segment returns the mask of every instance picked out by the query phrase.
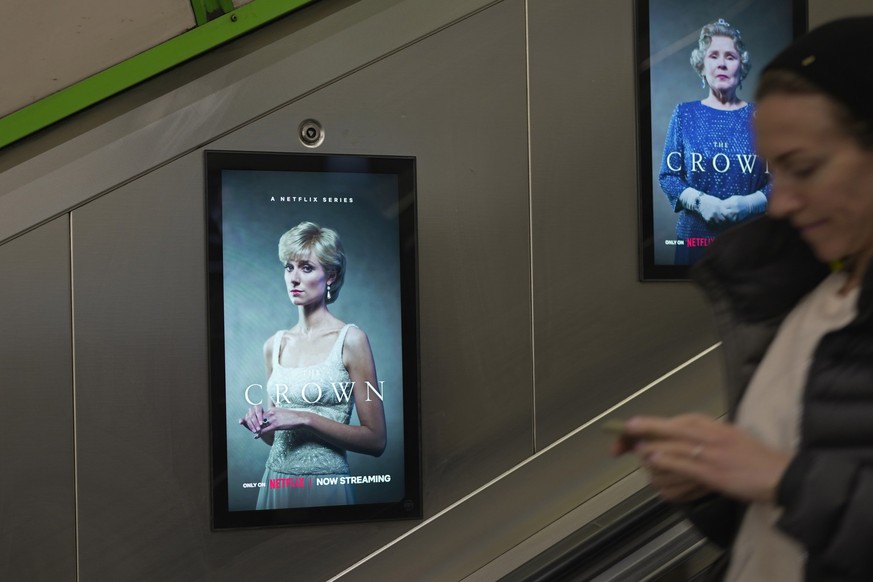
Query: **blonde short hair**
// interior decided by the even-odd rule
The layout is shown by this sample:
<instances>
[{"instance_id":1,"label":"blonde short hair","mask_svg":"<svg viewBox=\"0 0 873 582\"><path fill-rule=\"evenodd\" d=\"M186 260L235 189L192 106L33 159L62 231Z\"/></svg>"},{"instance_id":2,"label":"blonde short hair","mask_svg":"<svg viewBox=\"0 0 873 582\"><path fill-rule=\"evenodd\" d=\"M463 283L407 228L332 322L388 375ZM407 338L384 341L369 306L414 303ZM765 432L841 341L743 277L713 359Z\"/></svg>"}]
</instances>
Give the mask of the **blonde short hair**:
<instances>
[{"instance_id":1,"label":"blonde short hair","mask_svg":"<svg viewBox=\"0 0 873 582\"><path fill-rule=\"evenodd\" d=\"M322 265L329 276L333 275L333 280L330 286L330 298L325 302L332 303L337 299L343 284L346 267L346 257L339 235L332 229L321 227L314 223L306 221L297 225L283 234L280 238L278 245L278 254L280 261L284 264L311 254Z\"/></svg>"}]
</instances>

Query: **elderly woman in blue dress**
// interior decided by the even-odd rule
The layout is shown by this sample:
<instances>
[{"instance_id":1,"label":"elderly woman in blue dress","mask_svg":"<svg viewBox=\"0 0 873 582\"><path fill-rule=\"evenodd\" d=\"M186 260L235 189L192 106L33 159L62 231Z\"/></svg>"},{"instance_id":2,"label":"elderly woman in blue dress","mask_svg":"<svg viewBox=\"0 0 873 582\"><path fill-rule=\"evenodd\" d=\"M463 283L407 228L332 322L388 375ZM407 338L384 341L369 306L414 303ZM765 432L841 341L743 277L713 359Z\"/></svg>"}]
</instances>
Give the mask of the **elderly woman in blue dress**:
<instances>
[{"instance_id":1,"label":"elderly woman in blue dress","mask_svg":"<svg viewBox=\"0 0 873 582\"><path fill-rule=\"evenodd\" d=\"M738 92L751 67L751 59L738 29L721 19L706 25L701 29L697 48L692 51L690 62L708 93L705 99L681 103L675 108L668 128L659 176L660 185L674 210L679 214L676 225L676 239L682 243L676 246L675 264L686 265L694 263L717 234L729 227L765 211L769 192L766 164L756 156L751 129L755 108L739 96Z\"/></svg>"}]
</instances>

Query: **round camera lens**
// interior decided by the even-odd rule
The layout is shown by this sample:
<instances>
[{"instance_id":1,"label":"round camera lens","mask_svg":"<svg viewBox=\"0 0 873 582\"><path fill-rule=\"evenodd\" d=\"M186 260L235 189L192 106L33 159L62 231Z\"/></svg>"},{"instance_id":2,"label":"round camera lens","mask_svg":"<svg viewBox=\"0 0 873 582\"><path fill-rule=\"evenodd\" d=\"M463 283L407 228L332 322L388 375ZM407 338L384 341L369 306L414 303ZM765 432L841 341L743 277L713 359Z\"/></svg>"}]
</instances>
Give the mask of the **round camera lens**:
<instances>
[{"instance_id":1,"label":"round camera lens","mask_svg":"<svg viewBox=\"0 0 873 582\"><path fill-rule=\"evenodd\" d=\"M303 145L309 148L315 148L321 145L324 140L325 135L321 125L316 119L305 119L298 127L298 139Z\"/></svg>"}]
</instances>

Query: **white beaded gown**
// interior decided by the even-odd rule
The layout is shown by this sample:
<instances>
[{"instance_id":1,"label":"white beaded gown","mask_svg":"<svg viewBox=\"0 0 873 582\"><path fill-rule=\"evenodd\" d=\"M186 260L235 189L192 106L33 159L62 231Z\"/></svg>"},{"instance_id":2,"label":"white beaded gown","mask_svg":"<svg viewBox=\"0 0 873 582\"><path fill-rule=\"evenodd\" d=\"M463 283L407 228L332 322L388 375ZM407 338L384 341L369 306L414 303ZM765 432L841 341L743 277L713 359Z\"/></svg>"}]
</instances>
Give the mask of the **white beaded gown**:
<instances>
[{"instance_id":1,"label":"white beaded gown","mask_svg":"<svg viewBox=\"0 0 873 582\"><path fill-rule=\"evenodd\" d=\"M260 489L256 506L257 510L354 504L352 486L343 482L343 477L349 477L349 467L345 451L326 442L305 429L276 430L262 482L266 485ZM326 359L319 364L296 368L282 366L279 362L284 331L276 332L273 340L272 373L268 381L267 390L277 407L309 411L343 424L349 424L353 406L352 381L342 359L344 340L351 324L346 324L340 331L336 341Z\"/></svg>"}]
</instances>

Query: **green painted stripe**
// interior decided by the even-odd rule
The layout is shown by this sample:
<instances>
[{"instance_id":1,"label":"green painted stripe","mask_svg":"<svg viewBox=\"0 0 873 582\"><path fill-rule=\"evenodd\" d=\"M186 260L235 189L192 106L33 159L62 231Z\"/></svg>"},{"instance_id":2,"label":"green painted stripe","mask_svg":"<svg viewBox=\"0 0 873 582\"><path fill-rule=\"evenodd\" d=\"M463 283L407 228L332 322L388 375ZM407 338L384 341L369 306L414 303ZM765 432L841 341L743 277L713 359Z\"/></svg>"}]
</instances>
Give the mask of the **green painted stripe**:
<instances>
[{"instance_id":1,"label":"green painted stripe","mask_svg":"<svg viewBox=\"0 0 873 582\"><path fill-rule=\"evenodd\" d=\"M232 12L193 29L27 106L0 118L0 149L69 116L224 43L315 1L311 0L254 0Z\"/></svg>"}]
</instances>

